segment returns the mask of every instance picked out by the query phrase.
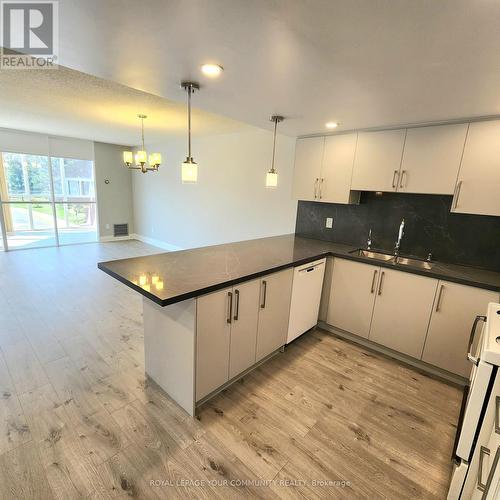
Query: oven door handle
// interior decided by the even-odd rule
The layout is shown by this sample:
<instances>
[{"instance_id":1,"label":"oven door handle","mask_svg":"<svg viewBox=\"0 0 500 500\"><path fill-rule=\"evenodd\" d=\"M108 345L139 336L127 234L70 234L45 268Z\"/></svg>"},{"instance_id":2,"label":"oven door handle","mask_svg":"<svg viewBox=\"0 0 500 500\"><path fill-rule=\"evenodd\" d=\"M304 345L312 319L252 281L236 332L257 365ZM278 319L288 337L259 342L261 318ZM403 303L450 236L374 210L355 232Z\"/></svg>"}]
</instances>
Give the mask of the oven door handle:
<instances>
[{"instance_id":1,"label":"oven door handle","mask_svg":"<svg viewBox=\"0 0 500 500\"><path fill-rule=\"evenodd\" d=\"M479 358L472 355L471 352L471 348L473 344L478 323L481 321L486 322L487 320L486 316L481 315L477 315L475 319L472 327L469 340L468 349L467 359L475 365L477 366L479 363Z\"/></svg>"},{"instance_id":2,"label":"oven door handle","mask_svg":"<svg viewBox=\"0 0 500 500\"><path fill-rule=\"evenodd\" d=\"M456 454L464 420L468 397L470 390L470 386L466 385L463 389L463 394L457 426L457 429L454 442L452 455L452 459L459 462L460 458Z\"/></svg>"}]
</instances>

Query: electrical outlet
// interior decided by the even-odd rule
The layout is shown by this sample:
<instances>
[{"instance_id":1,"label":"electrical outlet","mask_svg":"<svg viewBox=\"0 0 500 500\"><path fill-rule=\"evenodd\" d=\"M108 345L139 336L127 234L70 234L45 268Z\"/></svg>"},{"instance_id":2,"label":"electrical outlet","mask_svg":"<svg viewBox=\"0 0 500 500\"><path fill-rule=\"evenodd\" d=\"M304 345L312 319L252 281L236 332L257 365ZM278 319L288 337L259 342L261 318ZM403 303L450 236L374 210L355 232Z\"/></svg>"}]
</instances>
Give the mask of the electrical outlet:
<instances>
[{"instance_id":1,"label":"electrical outlet","mask_svg":"<svg viewBox=\"0 0 500 500\"><path fill-rule=\"evenodd\" d=\"M108 230L110 229L110 225L108 222L105 227L106 227L107 231Z\"/></svg>"},{"instance_id":2,"label":"electrical outlet","mask_svg":"<svg viewBox=\"0 0 500 500\"><path fill-rule=\"evenodd\" d=\"M333 226L333 218L331 217L327 217L326 220L326 228L327 228L331 229Z\"/></svg>"}]
</instances>

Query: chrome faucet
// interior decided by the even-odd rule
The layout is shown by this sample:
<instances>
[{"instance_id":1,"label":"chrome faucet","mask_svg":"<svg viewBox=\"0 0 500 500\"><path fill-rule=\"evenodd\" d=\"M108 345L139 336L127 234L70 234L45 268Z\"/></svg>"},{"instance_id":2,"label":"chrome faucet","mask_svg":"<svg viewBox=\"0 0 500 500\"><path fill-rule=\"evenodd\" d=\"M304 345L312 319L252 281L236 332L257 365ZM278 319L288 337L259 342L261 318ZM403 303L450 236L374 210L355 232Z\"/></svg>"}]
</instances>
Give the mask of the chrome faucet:
<instances>
[{"instance_id":1,"label":"chrome faucet","mask_svg":"<svg viewBox=\"0 0 500 500\"><path fill-rule=\"evenodd\" d=\"M395 244L394 253L395 256L398 256L399 254L400 247L402 238L404 234L405 221L403 217L399 229L398 238Z\"/></svg>"},{"instance_id":2,"label":"chrome faucet","mask_svg":"<svg viewBox=\"0 0 500 500\"><path fill-rule=\"evenodd\" d=\"M367 249L369 250L371 249L372 241L372 231L370 227L367 240Z\"/></svg>"}]
</instances>

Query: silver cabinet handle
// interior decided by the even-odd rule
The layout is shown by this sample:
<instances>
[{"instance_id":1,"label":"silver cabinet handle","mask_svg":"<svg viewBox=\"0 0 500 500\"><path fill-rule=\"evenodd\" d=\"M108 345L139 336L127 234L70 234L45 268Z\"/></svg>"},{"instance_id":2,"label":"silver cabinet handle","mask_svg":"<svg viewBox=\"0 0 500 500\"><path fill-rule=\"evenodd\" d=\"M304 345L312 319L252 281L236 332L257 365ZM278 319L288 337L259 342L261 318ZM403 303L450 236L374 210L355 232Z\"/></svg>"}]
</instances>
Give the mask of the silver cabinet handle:
<instances>
[{"instance_id":1,"label":"silver cabinet handle","mask_svg":"<svg viewBox=\"0 0 500 500\"><path fill-rule=\"evenodd\" d=\"M488 498L489 491L492 484L493 478L500 460L500 445L497 449L492 465L491 465L489 474L487 480L487 482L483 491L482 499L484 499ZM479 485L478 483L478 487L479 489Z\"/></svg>"},{"instance_id":2,"label":"silver cabinet handle","mask_svg":"<svg viewBox=\"0 0 500 500\"><path fill-rule=\"evenodd\" d=\"M228 308L227 319L227 323L230 324L232 320L231 321L232 313L232 292L228 292Z\"/></svg>"},{"instance_id":3,"label":"silver cabinet handle","mask_svg":"<svg viewBox=\"0 0 500 500\"><path fill-rule=\"evenodd\" d=\"M379 285L378 292L379 297L382 293L382 289L383 279L385 275L385 273L383 270L381 273Z\"/></svg>"},{"instance_id":4,"label":"silver cabinet handle","mask_svg":"<svg viewBox=\"0 0 500 500\"><path fill-rule=\"evenodd\" d=\"M262 298L261 307L263 310L266 306L267 287L267 282L268 281L264 280L262 282Z\"/></svg>"},{"instance_id":5,"label":"silver cabinet handle","mask_svg":"<svg viewBox=\"0 0 500 500\"><path fill-rule=\"evenodd\" d=\"M500 435L500 396L496 396L495 405L495 432Z\"/></svg>"},{"instance_id":6,"label":"silver cabinet handle","mask_svg":"<svg viewBox=\"0 0 500 500\"><path fill-rule=\"evenodd\" d=\"M238 289L236 289L234 293L235 293L235 310L233 318L236 322L239 318L239 300L240 294Z\"/></svg>"},{"instance_id":7,"label":"silver cabinet handle","mask_svg":"<svg viewBox=\"0 0 500 500\"><path fill-rule=\"evenodd\" d=\"M399 187L401 188L405 187L404 184L404 182L407 176L407 172L406 170L402 170L400 178L400 182Z\"/></svg>"},{"instance_id":8,"label":"silver cabinet handle","mask_svg":"<svg viewBox=\"0 0 500 500\"><path fill-rule=\"evenodd\" d=\"M322 199L322 188L324 180L324 178L321 178L319 184L319 199Z\"/></svg>"},{"instance_id":9,"label":"silver cabinet handle","mask_svg":"<svg viewBox=\"0 0 500 500\"><path fill-rule=\"evenodd\" d=\"M397 174L399 178L399 175L398 170L394 170L393 178L392 182L392 186L395 190L397 187L398 181L396 179Z\"/></svg>"},{"instance_id":10,"label":"silver cabinet handle","mask_svg":"<svg viewBox=\"0 0 500 500\"><path fill-rule=\"evenodd\" d=\"M490 450L487 448L481 445L480 450L479 465L478 474L477 485L477 489L483 492L485 491L486 486L487 485L482 483L483 468L484 466L483 464L485 455L486 456L490 456Z\"/></svg>"},{"instance_id":11,"label":"silver cabinet handle","mask_svg":"<svg viewBox=\"0 0 500 500\"><path fill-rule=\"evenodd\" d=\"M476 365L478 365L479 361L479 359L471 354L471 348L473 344L474 339L478 323L481 321L486 322L487 319L486 316L481 315L477 315L475 319L472 327L469 340L468 349L467 359L471 362Z\"/></svg>"},{"instance_id":12,"label":"silver cabinet handle","mask_svg":"<svg viewBox=\"0 0 500 500\"><path fill-rule=\"evenodd\" d=\"M442 295L444 289L444 285L441 285L440 288L436 305L435 312L439 312L440 311Z\"/></svg>"},{"instance_id":13,"label":"silver cabinet handle","mask_svg":"<svg viewBox=\"0 0 500 500\"><path fill-rule=\"evenodd\" d=\"M372 277L371 291L372 295L375 291L375 287L376 279L378 272L378 270L374 270L373 279Z\"/></svg>"},{"instance_id":14,"label":"silver cabinet handle","mask_svg":"<svg viewBox=\"0 0 500 500\"><path fill-rule=\"evenodd\" d=\"M456 186L453 199L453 209L456 209L458 205L458 202L460 194L462 183L464 181L459 181Z\"/></svg>"},{"instance_id":15,"label":"silver cabinet handle","mask_svg":"<svg viewBox=\"0 0 500 500\"><path fill-rule=\"evenodd\" d=\"M316 178L314 185L314 197L316 200L317 196L317 193L319 178Z\"/></svg>"}]
</instances>

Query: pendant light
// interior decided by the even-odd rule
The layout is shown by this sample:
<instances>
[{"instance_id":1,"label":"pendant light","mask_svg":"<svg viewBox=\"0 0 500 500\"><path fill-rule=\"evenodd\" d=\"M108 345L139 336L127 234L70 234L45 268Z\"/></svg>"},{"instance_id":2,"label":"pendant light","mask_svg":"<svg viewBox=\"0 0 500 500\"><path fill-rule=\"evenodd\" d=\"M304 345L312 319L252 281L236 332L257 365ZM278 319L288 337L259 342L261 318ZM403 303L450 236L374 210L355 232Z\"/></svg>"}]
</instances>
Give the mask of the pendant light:
<instances>
[{"instance_id":1,"label":"pendant light","mask_svg":"<svg viewBox=\"0 0 500 500\"><path fill-rule=\"evenodd\" d=\"M192 184L197 182L198 170L198 166L191 154L191 95L197 90L199 90L199 83L188 81L181 82L181 87L185 89L187 93L188 115L188 155L181 168L181 175L182 183L188 183Z\"/></svg>"},{"instance_id":2,"label":"pendant light","mask_svg":"<svg viewBox=\"0 0 500 500\"><path fill-rule=\"evenodd\" d=\"M123 151L123 159L125 166L131 169L141 170L142 174L150 171L157 171L161 163L161 153L152 153L149 157L149 166L148 163L148 156L145 150L144 135L144 120L148 115L140 114L136 116L141 120L141 127L142 149L136 152L135 157L132 152L128 151ZM133 165L133 159L135 159L135 165Z\"/></svg>"},{"instance_id":3,"label":"pendant light","mask_svg":"<svg viewBox=\"0 0 500 500\"><path fill-rule=\"evenodd\" d=\"M277 126L278 123L284 120L284 117L279 115L274 115L270 117L270 121L274 122L274 134L273 145L272 164L271 169L267 172L266 179L266 188L276 188L278 183L278 175L275 168L275 156L276 148Z\"/></svg>"}]
</instances>

